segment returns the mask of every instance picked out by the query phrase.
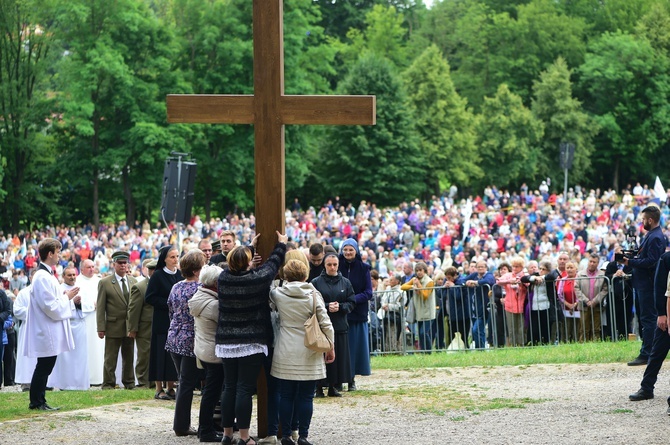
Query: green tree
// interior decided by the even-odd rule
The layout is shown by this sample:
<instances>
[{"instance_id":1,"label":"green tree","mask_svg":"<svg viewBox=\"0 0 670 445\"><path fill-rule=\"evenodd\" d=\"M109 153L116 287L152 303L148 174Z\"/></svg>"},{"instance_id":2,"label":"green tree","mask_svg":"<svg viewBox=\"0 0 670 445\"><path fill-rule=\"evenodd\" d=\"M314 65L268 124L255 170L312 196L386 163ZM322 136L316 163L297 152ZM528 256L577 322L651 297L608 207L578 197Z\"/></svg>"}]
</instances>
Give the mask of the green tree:
<instances>
[{"instance_id":1,"label":"green tree","mask_svg":"<svg viewBox=\"0 0 670 445\"><path fill-rule=\"evenodd\" d=\"M475 119L471 112L466 109L467 101L458 95L451 80L449 64L441 55L439 49L434 45L430 45L403 74L410 104L414 110L415 126L420 138L421 149L426 158L428 189L432 194L439 194L446 184L456 183L460 185L468 185L484 176L478 164L479 158L475 142Z\"/></svg>"},{"instance_id":2,"label":"green tree","mask_svg":"<svg viewBox=\"0 0 670 445\"><path fill-rule=\"evenodd\" d=\"M505 14L495 16L490 38L497 44L491 52L491 76L494 84L507 83L511 90L522 97L525 104L530 105L533 81L558 57L563 57L570 66L577 66L582 63L586 49L585 37L586 27L584 20L567 16L557 8L556 2L549 0L534 0L529 3L518 7L518 19L512 20Z\"/></svg>"},{"instance_id":3,"label":"green tree","mask_svg":"<svg viewBox=\"0 0 670 445\"><path fill-rule=\"evenodd\" d=\"M571 72L564 59L558 58L555 63L540 75L540 79L534 83L533 91L534 95L532 110L534 116L544 123L544 134L542 138L538 168L538 176L547 177L557 174L561 141L574 143L576 148L573 165L570 171L570 178L575 181L581 181L586 180L590 170L591 158L594 150L593 139L598 131L598 127L594 120L583 111L581 104L572 94L572 87L570 79Z\"/></svg>"},{"instance_id":4,"label":"green tree","mask_svg":"<svg viewBox=\"0 0 670 445\"><path fill-rule=\"evenodd\" d=\"M50 186L38 187L42 180L33 176L35 169L30 168L32 164L52 158L53 144L50 129L55 115L53 101L48 93L51 74L48 70L54 59L54 41L50 24L54 20L50 6L39 1L25 0L8 0L0 2L0 198L1 227L18 231L22 220L31 221L39 211L35 206L39 194Z\"/></svg>"},{"instance_id":5,"label":"green tree","mask_svg":"<svg viewBox=\"0 0 670 445\"><path fill-rule=\"evenodd\" d=\"M609 182L616 190L621 182L647 176L650 181L653 177L653 159L670 136L670 110L668 106L668 95L670 91L670 80L668 74L668 58L653 49L649 40L618 32L605 34L591 43L584 64L579 68L580 78L579 84L584 95L585 108L594 114L601 131L595 141L596 149L592 162L602 176L595 177L596 181Z\"/></svg>"},{"instance_id":6,"label":"green tree","mask_svg":"<svg viewBox=\"0 0 670 445\"><path fill-rule=\"evenodd\" d=\"M138 214L138 200L141 204L141 215L146 219L160 200L160 188L153 185L161 183L162 161L171 150L183 151L184 144L183 131L177 127L166 127L165 95L169 92L184 92L187 87L182 83L179 71L173 69L172 60L176 58L174 39L168 27L163 27L154 14L142 1L122 0L115 2L78 0L62 2L59 20L61 38L69 45L69 54L59 67L62 94L60 101L65 112L61 139L64 153L60 163L76 168L77 176L63 178L66 184L78 192L73 207L78 208L82 219L91 220L98 227L102 215L118 218L123 216L132 223Z\"/></svg>"},{"instance_id":7,"label":"green tree","mask_svg":"<svg viewBox=\"0 0 670 445\"><path fill-rule=\"evenodd\" d=\"M662 53L666 56L670 55L670 13L667 6L662 3L654 3L651 7L650 11L641 18L637 23L635 29L635 35L645 38L649 41L653 48Z\"/></svg>"},{"instance_id":8,"label":"green tree","mask_svg":"<svg viewBox=\"0 0 670 445\"><path fill-rule=\"evenodd\" d=\"M528 181L537 177L541 139L543 135L543 123L533 116L532 112L524 106L520 96L511 93L507 85L503 84L498 88L496 95L490 98L485 98L479 118L478 127L478 142L480 147L481 165L489 182L493 180L498 184L509 186L517 185L524 181Z\"/></svg>"},{"instance_id":9,"label":"green tree","mask_svg":"<svg viewBox=\"0 0 670 445\"><path fill-rule=\"evenodd\" d=\"M371 200L380 205L390 205L419 196L424 190L426 161L420 150L417 136L412 124L413 119L402 83L391 62L374 54L366 54L355 64L342 84L339 93L344 94L362 95L369 94L376 95L377 105L377 122L375 126L341 126L329 128L328 136L321 152L322 163L319 170L322 197L338 195L345 201L357 202L363 199Z\"/></svg>"},{"instance_id":10,"label":"green tree","mask_svg":"<svg viewBox=\"0 0 670 445\"><path fill-rule=\"evenodd\" d=\"M346 39L347 32L351 29L363 29L366 15L378 1L376 0L340 0L336 1L330 0L314 0L321 10L322 19L320 25L324 28L326 35L334 37L342 41Z\"/></svg>"},{"instance_id":11,"label":"green tree","mask_svg":"<svg viewBox=\"0 0 670 445\"><path fill-rule=\"evenodd\" d=\"M648 13L652 5L659 3L659 0L571 0L558 2L558 6L569 16L584 18L589 28L589 35L596 37L605 32L613 32L620 31L629 33L633 31L637 23L644 15Z\"/></svg>"},{"instance_id":12,"label":"green tree","mask_svg":"<svg viewBox=\"0 0 670 445\"><path fill-rule=\"evenodd\" d=\"M365 29L350 29L346 36L352 43L344 46L343 52L345 62L352 63L365 51L370 51L393 62L397 66L402 67L407 66L408 62L405 50L406 46L407 30L403 25L405 17L392 6L388 7L380 5L375 5L365 18Z\"/></svg>"}]
</instances>

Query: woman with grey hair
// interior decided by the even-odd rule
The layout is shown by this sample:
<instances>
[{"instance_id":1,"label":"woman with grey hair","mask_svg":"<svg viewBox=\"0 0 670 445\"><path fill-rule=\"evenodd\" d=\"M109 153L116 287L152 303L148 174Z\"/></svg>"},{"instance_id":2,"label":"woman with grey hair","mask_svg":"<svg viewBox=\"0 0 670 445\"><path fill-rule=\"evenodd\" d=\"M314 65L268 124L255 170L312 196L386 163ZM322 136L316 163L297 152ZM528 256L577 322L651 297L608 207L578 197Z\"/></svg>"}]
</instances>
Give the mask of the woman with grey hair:
<instances>
[{"instance_id":1,"label":"woman with grey hair","mask_svg":"<svg viewBox=\"0 0 670 445\"><path fill-rule=\"evenodd\" d=\"M218 301L218 278L222 271L221 267L213 265L209 266L205 265L200 272L200 286L192 298L188 301L189 310L194 319L195 330L194 351L206 371L206 381L201 400L199 416L199 436L201 442L221 442L224 436L216 431L213 420L216 403L220 399L223 383L223 367L221 359L215 356L215 338L219 314Z\"/></svg>"},{"instance_id":2,"label":"woman with grey hair","mask_svg":"<svg viewBox=\"0 0 670 445\"><path fill-rule=\"evenodd\" d=\"M551 263L547 261L542 261L537 267L537 262L531 261L528 265L528 275L522 277L520 282L529 285L527 311L530 341L532 345L545 344L550 344L550 335L551 311L555 309L555 300L556 296L555 287L555 283L557 276L552 270Z\"/></svg>"}]
</instances>

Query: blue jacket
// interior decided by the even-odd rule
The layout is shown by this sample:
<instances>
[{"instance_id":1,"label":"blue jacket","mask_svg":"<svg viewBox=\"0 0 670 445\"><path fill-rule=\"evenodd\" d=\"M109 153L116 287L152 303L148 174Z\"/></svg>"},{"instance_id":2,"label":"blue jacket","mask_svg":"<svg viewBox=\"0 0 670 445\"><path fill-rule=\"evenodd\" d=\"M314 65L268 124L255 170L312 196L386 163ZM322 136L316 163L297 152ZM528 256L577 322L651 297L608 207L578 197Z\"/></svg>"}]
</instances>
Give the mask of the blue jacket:
<instances>
[{"instance_id":1,"label":"blue jacket","mask_svg":"<svg viewBox=\"0 0 670 445\"><path fill-rule=\"evenodd\" d=\"M351 262L347 262L342 254L339 255L339 270L344 278L347 278L352 284L355 294L355 298L356 304L353 310L347 316L349 322L367 322L368 318L368 305L373 296L372 286L370 272L370 266L362 261L360 256L357 252L355 259Z\"/></svg>"},{"instance_id":2,"label":"blue jacket","mask_svg":"<svg viewBox=\"0 0 670 445\"><path fill-rule=\"evenodd\" d=\"M470 294L463 285L464 281L462 278L458 278L455 283L456 286L447 289L447 295L449 307L449 316L450 320L469 320L471 317L471 311Z\"/></svg>"},{"instance_id":3,"label":"blue jacket","mask_svg":"<svg viewBox=\"0 0 670 445\"><path fill-rule=\"evenodd\" d=\"M487 304L489 300L488 295L489 292L496 283L493 273L487 272L481 279L476 271L466 277L463 281L464 283L470 280L474 280L478 282L477 287L472 288L470 287L466 287L472 303L474 312L473 317L485 318L486 316Z\"/></svg>"},{"instance_id":4,"label":"blue jacket","mask_svg":"<svg viewBox=\"0 0 670 445\"><path fill-rule=\"evenodd\" d=\"M4 345L8 344L8 340L7 331L9 329L13 326L13 320L11 316L9 316L7 320L4 323L2 333L2 344Z\"/></svg>"}]
</instances>

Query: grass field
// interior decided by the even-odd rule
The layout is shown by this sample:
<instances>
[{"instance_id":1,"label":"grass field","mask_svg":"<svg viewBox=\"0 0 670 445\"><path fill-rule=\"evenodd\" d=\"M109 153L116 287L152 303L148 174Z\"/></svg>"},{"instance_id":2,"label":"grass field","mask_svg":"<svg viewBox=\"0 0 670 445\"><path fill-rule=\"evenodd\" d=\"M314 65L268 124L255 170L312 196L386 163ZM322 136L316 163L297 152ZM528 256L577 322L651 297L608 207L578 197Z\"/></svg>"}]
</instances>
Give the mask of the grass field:
<instances>
[{"instance_id":1,"label":"grass field","mask_svg":"<svg viewBox=\"0 0 670 445\"><path fill-rule=\"evenodd\" d=\"M624 341L615 343L605 342L597 342L581 344L562 344L558 346L547 346L528 348L504 348L495 350L477 351L445 352L429 354L412 354L404 356L385 355L372 358L372 369L403 369L478 366L494 366L544 364L573 363L579 364L626 362L638 356L641 343L637 341L632 342Z\"/></svg>"},{"instance_id":2,"label":"grass field","mask_svg":"<svg viewBox=\"0 0 670 445\"><path fill-rule=\"evenodd\" d=\"M626 362L637 356L641 342L622 342L614 343L594 343L526 348L513 348L493 350L424 354L414 354L403 356L378 356L372 358L372 369L402 370L434 368L478 366L491 367L495 366L574 363L585 364ZM127 391L123 390L103 391L57 391L47 393L48 404L55 407L62 406L64 411L153 399L153 389ZM41 416L45 413L28 410L28 393L0 391L0 423L9 420ZM464 399L460 403L480 409L490 409L489 404L476 403ZM359 396L375 396L374 392L362 391ZM166 401L165 408L172 408L174 404ZM449 398L453 400L459 400L456 394L452 394ZM528 399L525 403L534 403ZM425 409L431 409L427 403ZM403 394L393 394L397 397Z\"/></svg>"}]
</instances>

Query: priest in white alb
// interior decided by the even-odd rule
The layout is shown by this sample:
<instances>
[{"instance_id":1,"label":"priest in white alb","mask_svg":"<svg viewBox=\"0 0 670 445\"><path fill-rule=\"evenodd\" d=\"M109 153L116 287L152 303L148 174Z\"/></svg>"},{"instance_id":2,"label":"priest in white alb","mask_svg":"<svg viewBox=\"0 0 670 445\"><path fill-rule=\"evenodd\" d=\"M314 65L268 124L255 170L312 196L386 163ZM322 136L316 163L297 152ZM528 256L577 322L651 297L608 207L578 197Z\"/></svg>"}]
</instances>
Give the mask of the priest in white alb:
<instances>
[{"instance_id":1,"label":"priest in white alb","mask_svg":"<svg viewBox=\"0 0 670 445\"><path fill-rule=\"evenodd\" d=\"M79 293L81 297L81 306L86 325L87 333L87 346L88 352L87 356L90 381L90 385L101 385L103 380L104 347L105 343L104 339L100 339L97 334L96 307L99 277L95 272L95 265L93 261L87 259L82 261L80 267L80 273L76 280L75 285L80 288Z\"/></svg>"},{"instance_id":2,"label":"priest in white alb","mask_svg":"<svg viewBox=\"0 0 670 445\"><path fill-rule=\"evenodd\" d=\"M70 307L72 314L70 321L75 348L73 350L61 353L51 374L49 381L49 386L63 390L86 390L90 387L88 363L87 334L87 330L81 303L82 297L78 295L79 288L75 286L76 274L76 269L73 267L66 267L63 272L63 283L62 285L64 292L72 291L78 293L75 297L70 300Z\"/></svg>"}]
</instances>

